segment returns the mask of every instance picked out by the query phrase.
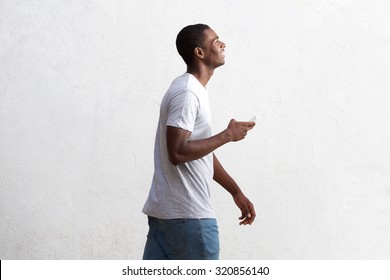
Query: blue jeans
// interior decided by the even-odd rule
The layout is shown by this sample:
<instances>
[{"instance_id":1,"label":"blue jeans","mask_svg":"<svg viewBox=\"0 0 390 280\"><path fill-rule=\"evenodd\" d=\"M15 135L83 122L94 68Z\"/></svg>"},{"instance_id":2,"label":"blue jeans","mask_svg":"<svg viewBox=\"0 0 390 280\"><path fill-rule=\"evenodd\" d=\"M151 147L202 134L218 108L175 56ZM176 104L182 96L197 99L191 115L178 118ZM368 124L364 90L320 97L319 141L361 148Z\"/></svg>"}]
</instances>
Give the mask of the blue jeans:
<instances>
[{"instance_id":1,"label":"blue jeans","mask_svg":"<svg viewBox=\"0 0 390 280\"><path fill-rule=\"evenodd\" d=\"M218 228L216 219L160 219L148 216L149 230L143 256L143 260L215 260L219 259L219 245Z\"/></svg>"}]
</instances>

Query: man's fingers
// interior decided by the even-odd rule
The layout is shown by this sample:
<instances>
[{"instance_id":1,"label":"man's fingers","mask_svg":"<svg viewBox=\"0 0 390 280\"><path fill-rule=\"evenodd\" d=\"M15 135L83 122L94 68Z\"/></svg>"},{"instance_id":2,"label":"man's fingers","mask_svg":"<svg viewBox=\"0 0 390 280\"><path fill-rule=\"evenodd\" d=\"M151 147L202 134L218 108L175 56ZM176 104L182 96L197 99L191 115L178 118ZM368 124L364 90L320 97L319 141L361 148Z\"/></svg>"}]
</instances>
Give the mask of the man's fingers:
<instances>
[{"instance_id":1,"label":"man's fingers","mask_svg":"<svg viewBox=\"0 0 390 280\"><path fill-rule=\"evenodd\" d=\"M240 222L238 223L241 225L245 225L250 224L253 222L256 215L253 204L241 193L235 196L234 197L234 201L241 211L241 215L239 218Z\"/></svg>"},{"instance_id":2,"label":"man's fingers","mask_svg":"<svg viewBox=\"0 0 390 280\"><path fill-rule=\"evenodd\" d=\"M239 224L241 224L239 225L245 224L243 225L248 224L252 217L252 214L250 213L248 208L246 207L245 206L246 210L241 212L243 213L242 214L240 218L239 216L239 220L241 220Z\"/></svg>"},{"instance_id":3,"label":"man's fingers","mask_svg":"<svg viewBox=\"0 0 390 280\"><path fill-rule=\"evenodd\" d=\"M254 122L239 122L234 119L231 119L229 123L228 128L230 130L231 140L234 141L238 141L243 140L246 136L249 130L253 129L253 128L256 123Z\"/></svg>"},{"instance_id":4,"label":"man's fingers","mask_svg":"<svg viewBox=\"0 0 390 280\"><path fill-rule=\"evenodd\" d=\"M246 122L246 123L248 127L248 128L252 129L256 124L255 122Z\"/></svg>"},{"instance_id":5,"label":"man's fingers","mask_svg":"<svg viewBox=\"0 0 390 280\"><path fill-rule=\"evenodd\" d=\"M255 219L256 215L256 213L254 207L252 203L251 202L248 206L250 212L249 216L250 214L250 219L249 224L252 224Z\"/></svg>"},{"instance_id":6,"label":"man's fingers","mask_svg":"<svg viewBox=\"0 0 390 280\"><path fill-rule=\"evenodd\" d=\"M249 218L247 216L244 220L240 221L239 225L247 225L247 224L251 225L253 223L254 219L253 217Z\"/></svg>"},{"instance_id":7,"label":"man's fingers","mask_svg":"<svg viewBox=\"0 0 390 280\"><path fill-rule=\"evenodd\" d=\"M252 220L251 219L246 217L246 218L239 223L239 225L245 225L249 224L249 226L252 222Z\"/></svg>"},{"instance_id":8,"label":"man's fingers","mask_svg":"<svg viewBox=\"0 0 390 280\"><path fill-rule=\"evenodd\" d=\"M249 201L249 203L248 205L244 205L241 207L242 211L242 214L240 218L239 219L241 220L239 224L240 225L247 225L247 224L251 225L253 222L256 216L255 209L254 211L254 207Z\"/></svg>"},{"instance_id":9,"label":"man's fingers","mask_svg":"<svg viewBox=\"0 0 390 280\"><path fill-rule=\"evenodd\" d=\"M239 122L240 127L243 129L249 130L253 128L256 124L255 122Z\"/></svg>"}]
</instances>

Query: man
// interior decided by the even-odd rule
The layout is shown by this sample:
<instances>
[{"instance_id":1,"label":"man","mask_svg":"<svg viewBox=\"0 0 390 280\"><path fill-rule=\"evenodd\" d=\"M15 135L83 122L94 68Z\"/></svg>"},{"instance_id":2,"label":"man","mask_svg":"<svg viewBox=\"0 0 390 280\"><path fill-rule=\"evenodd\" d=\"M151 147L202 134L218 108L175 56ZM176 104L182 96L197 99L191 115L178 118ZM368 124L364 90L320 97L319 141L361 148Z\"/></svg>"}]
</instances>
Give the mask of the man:
<instances>
[{"instance_id":1,"label":"man","mask_svg":"<svg viewBox=\"0 0 390 280\"><path fill-rule=\"evenodd\" d=\"M143 259L219 259L219 247L218 228L213 208L210 201L210 189L213 179L227 190L233 197L234 201L241 211L240 225L252 224L256 216L254 206L243 193L237 184L224 169L213 152L217 148L229 142L242 140L254 126L256 122L238 122L232 118L225 130L213 136L211 134L211 121L209 108L208 93L205 88L215 69L225 63L225 56L224 51L226 46L209 26L202 24L186 26L178 33L176 41L177 50L187 65L187 72L175 79L162 100L154 150L154 165L155 169L151 189L143 210L148 217L149 231L144 252Z\"/></svg>"}]
</instances>

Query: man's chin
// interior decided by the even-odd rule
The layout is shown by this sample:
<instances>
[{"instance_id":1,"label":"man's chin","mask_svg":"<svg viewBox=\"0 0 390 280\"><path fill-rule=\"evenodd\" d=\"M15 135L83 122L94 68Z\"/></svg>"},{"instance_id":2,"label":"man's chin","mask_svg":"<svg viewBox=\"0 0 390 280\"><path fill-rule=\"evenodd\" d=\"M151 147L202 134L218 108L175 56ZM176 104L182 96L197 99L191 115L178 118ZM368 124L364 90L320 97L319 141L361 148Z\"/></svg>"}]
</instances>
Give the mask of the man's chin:
<instances>
[{"instance_id":1,"label":"man's chin","mask_svg":"<svg viewBox=\"0 0 390 280\"><path fill-rule=\"evenodd\" d=\"M217 67L219 67L225 64L225 61L224 60L222 61L221 62Z\"/></svg>"}]
</instances>

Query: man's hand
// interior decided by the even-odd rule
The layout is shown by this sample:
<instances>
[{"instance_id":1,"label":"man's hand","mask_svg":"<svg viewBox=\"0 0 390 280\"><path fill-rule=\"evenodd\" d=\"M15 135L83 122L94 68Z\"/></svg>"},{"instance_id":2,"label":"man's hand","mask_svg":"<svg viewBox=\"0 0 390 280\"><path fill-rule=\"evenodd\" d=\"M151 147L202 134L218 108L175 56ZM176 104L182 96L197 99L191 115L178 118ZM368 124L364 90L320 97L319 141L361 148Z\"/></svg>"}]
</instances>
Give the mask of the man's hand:
<instances>
[{"instance_id":1,"label":"man's hand","mask_svg":"<svg viewBox=\"0 0 390 280\"><path fill-rule=\"evenodd\" d=\"M243 139L244 139L247 134L248 131L252 129L255 125L256 123L252 121L253 122L239 122L233 119L229 122L229 124L226 131L229 137L230 141L239 141Z\"/></svg>"},{"instance_id":2,"label":"man's hand","mask_svg":"<svg viewBox=\"0 0 390 280\"><path fill-rule=\"evenodd\" d=\"M234 200L236 204L240 209L242 214L239 218L241 220L239 224L242 225L252 224L256 216L255 210L253 205L245 195L241 192L240 192L234 196L233 197Z\"/></svg>"}]
</instances>

